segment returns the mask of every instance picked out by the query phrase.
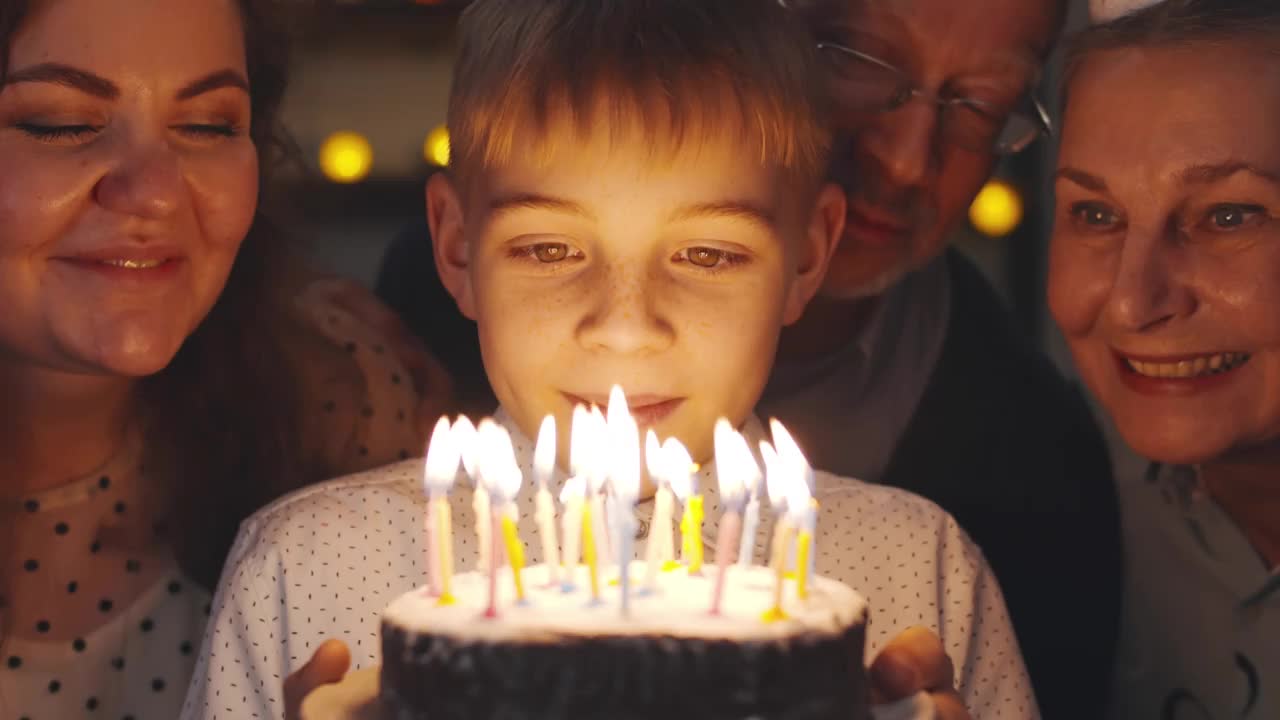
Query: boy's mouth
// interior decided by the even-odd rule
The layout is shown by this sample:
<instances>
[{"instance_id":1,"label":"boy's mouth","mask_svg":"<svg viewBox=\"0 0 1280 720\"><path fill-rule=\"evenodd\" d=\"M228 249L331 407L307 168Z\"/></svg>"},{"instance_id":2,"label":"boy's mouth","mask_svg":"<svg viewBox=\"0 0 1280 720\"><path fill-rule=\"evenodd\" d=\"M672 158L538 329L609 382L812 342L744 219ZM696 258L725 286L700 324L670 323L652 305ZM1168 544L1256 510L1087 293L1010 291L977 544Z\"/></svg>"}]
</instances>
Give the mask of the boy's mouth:
<instances>
[{"instance_id":1,"label":"boy's mouth","mask_svg":"<svg viewBox=\"0 0 1280 720\"><path fill-rule=\"evenodd\" d=\"M684 398L647 394L627 395L627 403L631 414L639 427L644 428L656 425L668 417L684 402ZM603 412L607 412L608 402L608 395L588 394L579 395L567 392L561 393L572 405L582 405L588 408L597 407Z\"/></svg>"}]
</instances>

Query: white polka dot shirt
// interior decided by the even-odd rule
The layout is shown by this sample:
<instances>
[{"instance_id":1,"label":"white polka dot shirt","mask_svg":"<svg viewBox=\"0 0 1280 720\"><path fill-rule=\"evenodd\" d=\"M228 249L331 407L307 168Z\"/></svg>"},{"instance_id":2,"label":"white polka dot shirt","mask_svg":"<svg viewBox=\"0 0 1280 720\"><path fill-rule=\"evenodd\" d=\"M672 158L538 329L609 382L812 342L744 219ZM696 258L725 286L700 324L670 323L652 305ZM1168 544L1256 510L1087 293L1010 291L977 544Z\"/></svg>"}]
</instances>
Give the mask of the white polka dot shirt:
<instances>
[{"instance_id":1,"label":"white polka dot shirt","mask_svg":"<svg viewBox=\"0 0 1280 720\"><path fill-rule=\"evenodd\" d=\"M333 637L349 644L355 669L379 664L379 620L384 607L401 594L425 583L421 462L411 461L340 479L299 492L262 510L243 525L214 598L212 617L182 714L183 720L227 720L283 718L282 680L305 663L320 644ZM901 491L818 472L815 496L819 503L816 573L843 581L867 597L872 605L867 658L903 629L917 624L940 635L955 665L959 690L974 718L1033 719L1039 715L1000 590L983 557L950 516L929 501ZM469 487L460 481L451 492L457 570L475 569L476 551ZM704 540L711 549L720 508L713 468L708 463L700 472L699 483L705 497ZM534 494L526 489L519 495L519 526L529 563L541 559L534 524ZM533 444L501 412L498 419L509 429L528 478ZM755 558L763 563L772 524L767 504L762 503ZM745 428L752 445L764 432L754 419ZM642 530L647 528L652 502L637 506Z\"/></svg>"},{"instance_id":2,"label":"white polka dot shirt","mask_svg":"<svg viewBox=\"0 0 1280 720\"><path fill-rule=\"evenodd\" d=\"M210 593L183 573L174 560L170 542L177 533L160 509L149 506L147 490L160 482L181 482L181 478L153 478L143 470L145 439L136 432L100 470L60 487L21 500L13 511L0 506L0 523L13 523L17 532L15 546L0 553L0 561L13 561L17 589L38 599L23 605L22 612L7 613L0 637L0 720L71 720L79 717L112 720L172 720L179 713L209 614ZM298 299L305 323L316 328L332 352L314 359L302 381L307 393L303 422L315 438L315 462L333 474L355 471L421 453L422 425L416 416L421 400L403 364L374 326L315 291ZM7 599L0 596L0 609L7 609Z\"/></svg>"}]
</instances>

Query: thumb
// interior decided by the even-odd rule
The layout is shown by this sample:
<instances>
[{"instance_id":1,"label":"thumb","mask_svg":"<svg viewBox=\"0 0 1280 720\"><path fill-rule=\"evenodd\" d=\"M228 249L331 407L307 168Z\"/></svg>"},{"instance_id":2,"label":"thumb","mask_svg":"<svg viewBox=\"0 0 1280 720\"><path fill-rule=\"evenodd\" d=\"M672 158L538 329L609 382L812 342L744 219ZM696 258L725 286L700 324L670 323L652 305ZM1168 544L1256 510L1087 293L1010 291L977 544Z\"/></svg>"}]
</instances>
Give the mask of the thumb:
<instances>
[{"instance_id":1,"label":"thumb","mask_svg":"<svg viewBox=\"0 0 1280 720\"><path fill-rule=\"evenodd\" d=\"M298 720L302 701L319 686L334 683L342 680L350 666L350 651L344 643L338 640L328 640L319 646L309 661L303 666L288 676L284 682L285 714L286 720Z\"/></svg>"}]
</instances>

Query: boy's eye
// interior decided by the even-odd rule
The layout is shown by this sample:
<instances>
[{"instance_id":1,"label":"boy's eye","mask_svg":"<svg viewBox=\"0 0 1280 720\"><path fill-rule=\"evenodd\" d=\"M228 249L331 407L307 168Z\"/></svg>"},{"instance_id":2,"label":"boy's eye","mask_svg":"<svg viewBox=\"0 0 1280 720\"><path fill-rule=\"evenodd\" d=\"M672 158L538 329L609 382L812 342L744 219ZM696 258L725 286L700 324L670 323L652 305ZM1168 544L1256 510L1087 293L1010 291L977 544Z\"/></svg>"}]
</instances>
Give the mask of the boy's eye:
<instances>
[{"instance_id":1,"label":"boy's eye","mask_svg":"<svg viewBox=\"0 0 1280 720\"><path fill-rule=\"evenodd\" d=\"M705 269L715 269L723 266L738 264L745 261L745 256L715 248L699 246L685 249L677 253L672 259L676 262L686 262L694 266Z\"/></svg>"},{"instance_id":2,"label":"boy's eye","mask_svg":"<svg viewBox=\"0 0 1280 720\"><path fill-rule=\"evenodd\" d=\"M531 254L543 263L554 263L562 261L569 256L569 248L567 244L561 243L541 243L530 247Z\"/></svg>"}]
</instances>

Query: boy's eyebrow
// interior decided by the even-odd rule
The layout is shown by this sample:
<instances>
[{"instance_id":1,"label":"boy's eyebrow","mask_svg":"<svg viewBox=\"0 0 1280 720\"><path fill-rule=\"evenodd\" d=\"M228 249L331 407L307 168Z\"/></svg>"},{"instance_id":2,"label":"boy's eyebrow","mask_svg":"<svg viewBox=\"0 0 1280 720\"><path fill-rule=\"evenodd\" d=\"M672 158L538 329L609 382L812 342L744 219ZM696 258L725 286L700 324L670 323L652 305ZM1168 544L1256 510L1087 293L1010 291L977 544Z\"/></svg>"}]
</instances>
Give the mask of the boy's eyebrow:
<instances>
[{"instance_id":1,"label":"boy's eyebrow","mask_svg":"<svg viewBox=\"0 0 1280 720\"><path fill-rule=\"evenodd\" d=\"M676 209L669 218L669 222L676 222L703 219L725 218L742 220L754 224L767 231L772 231L776 224L773 212L749 201L725 200L723 201L689 204Z\"/></svg>"},{"instance_id":2,"label":"boy's eyebrow","mask_svg":"<svg viewBox=\"0 0 1280 720\"><path fill-rule=\"evenodd\" d=\"M512 195L495 197L489 204L490 211L495 214L499 214L519 209L544 210L569 214L577 215L590 220L595 220L594 215L586 208L580 204L567 199L533 193L517 193Z\"/></svg>"}]
</instances>

